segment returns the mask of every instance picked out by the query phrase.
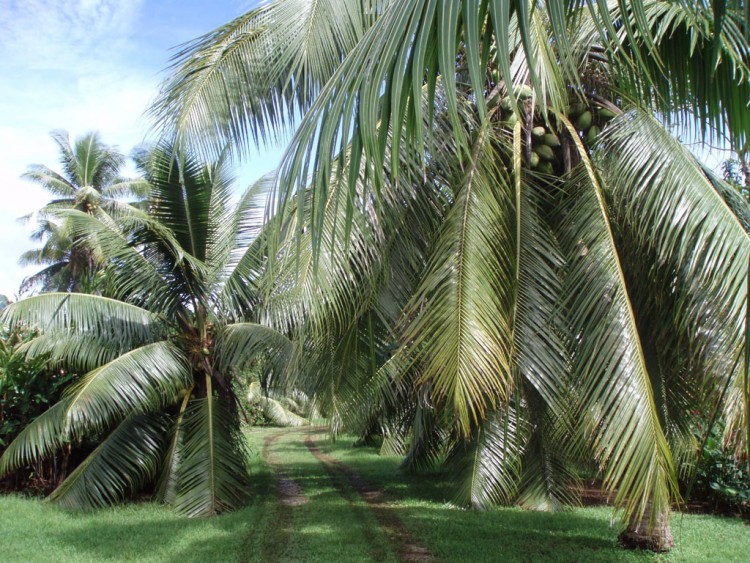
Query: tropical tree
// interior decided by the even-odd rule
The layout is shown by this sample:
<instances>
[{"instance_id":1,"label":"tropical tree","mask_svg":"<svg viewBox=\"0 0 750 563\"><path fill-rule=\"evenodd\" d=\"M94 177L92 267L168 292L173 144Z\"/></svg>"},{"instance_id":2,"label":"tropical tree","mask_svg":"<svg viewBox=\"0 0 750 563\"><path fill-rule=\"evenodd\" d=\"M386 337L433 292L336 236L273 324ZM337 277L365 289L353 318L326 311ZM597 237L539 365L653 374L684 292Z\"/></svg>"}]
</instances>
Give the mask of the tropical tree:
<instances>
[{"instance_id":1,"label":"tropical tree","mask_svg":"<svg viewBox=\"0 0 750 563\"><path fill-rule=\"evenodd\" d=\"M569 500L570 463L593 459L629 525L623 540L663 550L671 544L668 521L671 504L678 499L677 474L699 447L690 438L691 412L711 412L727 421L725 438L739 448L748 448L747 274L750 251L747 205L681 146L669 128L696 128L707 137L725 132L735 149L745 146L750 128L750 58L746 1L619 0L610 2L474 0L274 1L185 46L153 112L177 138L211 152L229 142L239 150L274 137L296 116L302 116L283 162L277 185L278 292L268 316L275 325L302 331L312 355L327 359L311 394L377 428L396 446L410 431L407 465L415 468L446 459L465 474L464 498L474 506L516 501L527 507L548 508Z\"/></svg>"},{"instance_id":2,"label":"tropical tree","mask_svg":"<svg viewBox=\"0 0 750 563\"><path fill-rule=\"evenodd\" d=\"M83 374L55 405L27 426L0 457L0 475L47 455L68 443L96 439L98 446L50 496L63 507L86 508L110 504L156 480L158 498L191 516L206 516L240 506L247 492L248 479L242 438L239 433L239 405L234 380L256 355L279 373L279 360L290 347L284 336L256 322L257 280L263 266L262 238L257 237L268 184L261 182L249 190L234 204L227 158L205 165L189 154L175 153L169 145L160 145L140 162L149 185L148 213L128 213L115 219L70 209L64 215L73 236L87 242L93 238L107 259L105 275L107 282L101 294L51 293L36 295L9 305L2 318L12 328L23 324L38 328L40 335L22 347L28 358L47 354L51 360Z\"/></svg>"},{"instance_id":3,"label":"tropical tree","mask_svg":"<svg viewBox=\"0 0 750 563\"><path fill-rule=\"evenodd\" d=\"M92 132L79 137L72 144L66 131L55 131L50 134L59 148L62 174L40 164L31 165L22 178L38 184L55 198L37 211L38 227L32 236L33 240L46 242L42 247L25 253L20 260L23 265L39 264L47 267L23 281L22 291L38 288L44 291L79 291L91 286L94 274L101 263L102 258L93 246L83 247L80 242L71 238L64 221L60 221L60 212L73 209L97 216L104 214L113 215L131 210L131 205L122 198L141 198L145 196L146 184L141 180L125 180L120 175L126 158L114 148L103 143L98 133ZM21 219L30 220L31 214Z\"/></svg>"}]
</instances>

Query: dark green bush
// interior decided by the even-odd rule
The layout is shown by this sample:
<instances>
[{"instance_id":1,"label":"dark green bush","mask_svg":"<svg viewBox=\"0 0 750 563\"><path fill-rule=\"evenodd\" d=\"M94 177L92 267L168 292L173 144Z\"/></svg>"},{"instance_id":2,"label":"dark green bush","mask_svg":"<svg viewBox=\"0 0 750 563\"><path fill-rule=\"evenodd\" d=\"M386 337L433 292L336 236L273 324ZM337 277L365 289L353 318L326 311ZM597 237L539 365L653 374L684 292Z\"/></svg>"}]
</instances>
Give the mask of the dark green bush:
<instances>
[{"instance_id":1,"label":"dark green bush","mask_svg":"<svg viewBox=\"0 0 750 563\"><path fill-rule=\"evenodd\" d=\"M744 460L740 460L724 448L722 442L723 424L715 423L706 440L706 445L696 467L695 486L692 494L692 498L709 503L715 510L750 512L750 476L747 470L747 464Z\"/></svg>"}]
</instances>

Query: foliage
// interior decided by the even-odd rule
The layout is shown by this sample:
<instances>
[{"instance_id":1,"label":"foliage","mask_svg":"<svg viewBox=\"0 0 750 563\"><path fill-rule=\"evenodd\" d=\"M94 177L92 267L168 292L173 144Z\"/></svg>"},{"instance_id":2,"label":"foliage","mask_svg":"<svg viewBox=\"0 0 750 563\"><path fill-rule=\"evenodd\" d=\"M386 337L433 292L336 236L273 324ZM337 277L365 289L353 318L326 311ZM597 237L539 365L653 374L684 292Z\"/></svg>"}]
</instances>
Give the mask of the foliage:
<instances>
[{"instance_id":1,"label":"foliage","mask_svg":"<svg viewBox=\"0 0 750 563\"><path fill-rule=\"evenodd\" d=\"M716 509L727 511L736 511L747 512L750 508L750 474L746 463L724 447L722 438L723 430L720 424L712 428L708 436L704 438L702 429L699 439L705 439L705 444L695 470L695 483L691 496L711 504Z\"/></svg>"},{"instance_id":2,"label":"foliage","mask_svg":"<svg viewBox=\"0 0 750 563\"><path fill-rule=\"evenodd\" d=\"M332 416L334 427L381 432L393 451L406 451L405 467L418 471L445 460L460 472L462 501L477 507L513 501L538 509L564 505L573 461L594 459L625 520L663 522L678 494L674 452L681 449L691 410L717 408L736 447L748 446L747 394L739 359L744 353L749 245L747 204L704 168L665 128L663 121L695 126L708 137L725 130L733 147L744 147L749 131L750 68L746 3L661 1L572 2L553 0L544 3L448 0L351 2L339 14L326 2L276 1L254 10L181 50L154 112L171 134L210 153L233 143L237 151L280 133L291 116L302 116L279 173L273 230L269 234L275 286L268 304L270 322L284 330L298 330L305 343L305 391ZM305 30L290 42L287 30Z\"/></svg>"},{"instance_id":3,"label":"foliage","mask_svg":"<svg viewBox=\"0 0 750 563\"><path fill-rule=\"evenodd\" d=\"M52 369L45 354L32 358L27 358L22 350L22 346L33 338L36 334L24 328L9 329L5 326L0 333L0 451L4 450L8 445L28 423L41 414L52 404L59 400L63 388L71 382L75 376L59 369ZM53 483L57 483L61 475L55 463L51 471L41 465L30 468L23 468L26 473L17 472L16 485L27 481L26 476L30 474L33 480L48 479Z\"/></svg>"},{"instance_id":4,"label":"foliage","mask_svg":"<svg viewBox=\"0 0 750 563\"><path fill-rule=\"evenodd\" d=\"M12 327L34 325L40 334L22 346L28 358L47 357L83 374L52 407L26 427L0 457L0 475L50 455L72 439L98 438L98 446L52 494L51 499L65 507L88 508L112 504L156 481L158 498L190 516L208 516L240 507L248 491L246 454L239 430L239 408L232 377L258 355L269 359L269 365L281 370L291 345L283 335L257 322L258 280L265 257L256 240L267 191L263 182L251 188L234 205L227 159L207 164L164 143L139 160L149 187L148 212L136 210L116 216L91 214L74 208L63 215L75 239L95 243L107 260L104 271L106 284L101 294L45 293L16 302L5 310L2 318Z\"/></svg>"},{"instance_id":5,"label":"foliage","mask_svg":"<svg viewBox=\"0 0 750 563\"><path fill-rule=\"evenodd\" d=\"M75 291L92 292L95 281L95 274L101 268L104 258L92 239L85 244L70 232L70 226L61 218L61 212L73 209L100 217L132 212L133 206L122 198L144 198L148 186L142 179L130 180L119 177L126 158L114 148L103 143L98 133L92 132L79 137L72 144L66 131L54 131L51 135L59 150L62 169L61 174L41 164L33 164L22 177L39 185L55 198L36 212L38 226L32 235L32 240L43 243L42 247L25 252L19 261L22 266L41 265L43 269L24 280L21 287L21 294L37 289L43 291ZM21 219L30 220L31 214Z\"/></svg>"}]
</instances>

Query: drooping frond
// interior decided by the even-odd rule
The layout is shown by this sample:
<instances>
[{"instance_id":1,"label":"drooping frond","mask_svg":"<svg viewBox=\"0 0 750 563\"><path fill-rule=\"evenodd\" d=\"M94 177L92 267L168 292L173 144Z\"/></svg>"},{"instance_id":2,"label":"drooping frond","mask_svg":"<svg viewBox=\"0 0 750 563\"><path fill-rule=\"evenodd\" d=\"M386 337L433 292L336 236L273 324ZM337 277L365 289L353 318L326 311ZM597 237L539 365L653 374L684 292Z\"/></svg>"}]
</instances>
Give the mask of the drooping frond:
<instances>
[{"instance_id":1,"label":"drooping frond","mask_svg":"<svg viewBox=\"0 0 750 563\"><path fill-rule=\"evenodd\" d=\"M209 386L209 397L201 399L194 399L185 411L175 473L177 480L177 489L173 504L176 509L190 517L209 516L240 507L247 496L247 471L245 465L246 460L242 440L231 414L221 400L211 394Z\"/></svg>"},{"instance_id":2,"label":"drooping frond","mask_svg":"<svg viewBox=\"0 0 750 563\"><path fill-rule=\"evenodd\" d=\"M650 520L655 522L655 516L669 510L670 503L676 494L675 473L672 458L654 400L654 394L609 217L609 212L599 180L574 127L561 116L573 139L582 162L577 172L565 185L566 230L563 234L563 247L568 260L568 269L565 281L570 322L575 338L574 383L580 395L581 415L586 423L585 433L591 437L597 461L603 469L605 486L611 490L617 490L616 503L624 508L624 516L643 515L647 507L651 506Z\"/></svg>"},{"instance_id":3,"label":"drooping frond","mask_svg":"<svg viewBox=\"0 0 750 563\"><path fill-rule=\"evenodd\" d=\"M71 426L66 419L66 414L70 401L65 397L27 425L7 447L0 458L0 476L35 462L55 452L71 441L73 437L82 435L84 430L81 426Z\"/></svg>"},{"instance_id":4,"label":"drooping frond","mask_svg":"<svg viewBox=\"0 0 750 563\"><path fill-rule=\"evenodd\" d=\"M750 236L746 228L748 205L728 194L728 189L706 175L698 161L653 118L640 113L630 113L614 121L603 136L600 153L602 174L624 228L631 234L631 243L645 252L653 252L661 267L673 270L669 290L675 301L672 316L676 331L690 335L690 346L681 350L686 360L701 366L708 386L695 386L715 402L722 398L715 396L715 390L729 387L735 394L741 390L744 364L736 360L744 355L747 303L748 260L750 256ZM726 414L730 420L737 420L743 401L731 400L726 405L733 405Z\"/></svg>"},{"instance_id":5,"label":"drooping frond","mask_svg":"<svg viewBox=\"0 0 750 563\"><path fill-rule=\"evenodd\" d=\"M166 82L152 112L158 123L185 135L205 149L234 143L239 150L246 149L251 142L258 143L277 138L287 124L293 121L291 115L305 112L346 55L357 43L382 10L383 0L275 0L250 11L231 22L185 45L173 58L173 74Z\"/></svg>"},{"instance_id":6,"label":"drooping frond","mask_svg":"<svg viewBox=\"0 0 750 563\"><path fill-rule=\"evenodd\" d=\"M433 246L425 273L409 308L409 314L413 319L407 328L403 339L414 361L419 363L422 383L431 387L434 399L454 421L458 431L468 436L473 424L481 420L487 411L508 397L511 388L509 326L512 295L514 236L511 230L512 201L509 181L499 168L501 156L493 150L491 142L482 130L477 136L472 162L457 180L455 199Z\"/></svg>"},{"instance_id":7,"label":"drooping frond","mask_svg":"<svg viewBox=\"0 0 750 563\"><path fill-rule=\"evenodd\" d=\"M62 330L80 333L90 332L114 335L124 343L132 341L143 341L157 337L163 331L164 323L161 318L142 308L112 299L91 295L68 293L50 293L30 297L12 304L2 312L2 319L11 326L22 324L36 328L43 332Z\"/></svg>"},{"instance_id":8,"label":"drooping frond","mask_svg":"<svg viewBox=\"0 0 750 563\"><path fill-rule=\"evenodd\" d=\"M132 414L117 426L101 443L63 482L50 496L49 500L65 508L74 509L86 509L102 507L113 504L134 493L154 479L165 439L166 427L165 420L161 415L145 414Z\"/></svg>"},{"instance_id":9,"label":"drooping frond","mask_svg":"<svg viewBox=\"0 0 750 563\"><path fill-rule=\"evenodd\" d=\"M274 363L283 369L285 362L292 356L292 343L287 337L273 329L259 324L251 323L236 323L226 326L218 336L218 352L222 368L226 370L233 368L240 368L247 365L252 359L262 354L271 357Z\"/></svg>"},{"instance_id":10,"label":"drooping frond","mask_svg":"<svg viewBox=\"0 0 750 563\"><path fill-rule=\"evenodd\" d=\"M61 366L71 372L80 373L85 373L97 368L113 360L132 349L147 343L147 341L129 341L126 347L117 336L105 333L101 334L89 332L73 333L66 331L53 331L37 336L19 348L29 357L47 356L51 366Z\"/></svg>"},{"instance_id":11,"label":"drooping frond","mask_svg":"<svg viewBox=\"0 0 750 563\"><path fill-rule=\"evenodd\" d=\"M461 450L452 454L460 459L455 468L461 479L457 492L457 497L460 503L479 509L485 509L497 504L509 504L515 499L523 471L521 462L528 431L523 418L518 416L517 408L509 404L492 412L485 418L472 440L459 446Z\"/></svg>"},{"instance_id":12,"label":"drooping frond","mask_svg":"<svg viewBox=\"0 0 750 563\"><path fill-rule=\"evenodd\" d=\"M65 417L74 425L82 424L92 429L104 428L113 421L121 420L132 412L146 412L159 409L175 403L182 392L192 384L191 371L182 351L173 342L160 341L137 348L84 375L65 392L65 398L69 401Z\"/></svg>"}]
</instances>

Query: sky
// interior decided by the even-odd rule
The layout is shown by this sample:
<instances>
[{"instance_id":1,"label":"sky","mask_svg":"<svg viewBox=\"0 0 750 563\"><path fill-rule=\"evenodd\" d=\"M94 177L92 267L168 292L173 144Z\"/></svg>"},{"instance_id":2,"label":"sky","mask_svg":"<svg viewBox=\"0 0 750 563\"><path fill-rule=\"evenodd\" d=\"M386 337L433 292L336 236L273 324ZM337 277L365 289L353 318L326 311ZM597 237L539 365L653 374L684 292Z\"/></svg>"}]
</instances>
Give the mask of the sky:
<instances>
[{"instance_id":1,"label":"sky","mask_svg":"<svg viewBox=\"0 0 750 563\"><path fill-rule=\"evenodd\" d=\"M259 0L0 0L0 188L3 196L0 208L0 293L14 298L24 277L37 271L39 267L20 268L17 263L20 254L36 246L28 239L34 224L21 225L16 219L44 206L50 196L38 186L19 178L30 164L43 164L59 171L59 159L56 146L48 134L53 130L64 129L74 138L92 130L100 131L104 143L116 145L125 155L147 138L150 125L144 114L165 76L172 49L233 19L257 4ZM271 147L261 153L250 156L239 172L238 190L277 166L283 147ZM698 147L693 149L717 169L720 160Z\"/></svg>"},{"instance_id":2,"label":"sky","mask_svg":"<svg viewBox=\"0 0 750 563\"><path fill-rule=\"evenodd\" d=\"M24 277L42 268L20 268L16 262L23 252L37 246L28 239L34 223L22 225L16 219L43 206L51 198L41 187L20 178L30 164L43 164L60 171L58 150L48 133L58 129L68 130L71 139L93 130L99 131L105 144L116 145L125 155L148 138L150 123L144 113L154 98L163 79L174 47L210 31L240 15L257 4L255 0L0 0L0 189L3 195L0 211L0 293L14 298ZM274 168L280 159L281 147L272 147L262 153L250 157L237 173L244 185ZM132 164L126 172L133 173Z\"/></svg>"}]
</instances>

